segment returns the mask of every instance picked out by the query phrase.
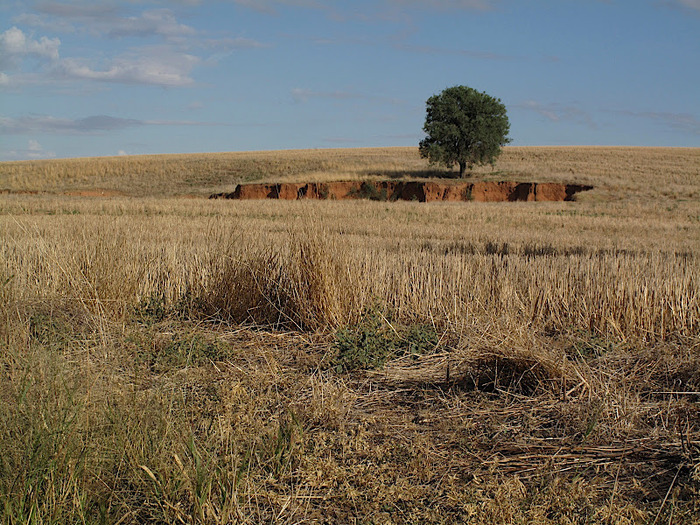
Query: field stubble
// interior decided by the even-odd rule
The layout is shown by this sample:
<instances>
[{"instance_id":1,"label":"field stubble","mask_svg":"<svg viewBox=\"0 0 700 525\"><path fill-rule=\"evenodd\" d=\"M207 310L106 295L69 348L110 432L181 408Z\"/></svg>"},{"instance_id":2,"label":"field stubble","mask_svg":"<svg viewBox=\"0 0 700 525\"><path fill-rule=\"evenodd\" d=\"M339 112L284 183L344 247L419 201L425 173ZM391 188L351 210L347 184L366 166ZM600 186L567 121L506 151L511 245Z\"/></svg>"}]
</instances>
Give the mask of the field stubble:
<instances>
[{"instance_id":1,"label":"field stubble","mask_svg":"<svg viewBox=\"0 0 700 525\"><path fill-rule=\"evenodd\" d=\"M46 195L0 197L0 273L2 372L0 391L0 478L3 518L10 523L147 522L257 523L261 522L464 523L696 523L699 517L700 414L697 403L700 386L700 205L679 196L698 192L691 168L655 177L673 193L655 200L634 168L605 167L605 157L584 162L584 149L572 148L565 163L549 148L542 159L503 158L526 173L540 163L563 175L585 169L620 172L619 181L594 176L582 181L607 190L576 203L440 204L353 202L236 202L125 197L95 200ZM643 155L624 162L641 167L647 160ZM374 161L365 170L393 170Z\"/></svg>"}]
</instances>

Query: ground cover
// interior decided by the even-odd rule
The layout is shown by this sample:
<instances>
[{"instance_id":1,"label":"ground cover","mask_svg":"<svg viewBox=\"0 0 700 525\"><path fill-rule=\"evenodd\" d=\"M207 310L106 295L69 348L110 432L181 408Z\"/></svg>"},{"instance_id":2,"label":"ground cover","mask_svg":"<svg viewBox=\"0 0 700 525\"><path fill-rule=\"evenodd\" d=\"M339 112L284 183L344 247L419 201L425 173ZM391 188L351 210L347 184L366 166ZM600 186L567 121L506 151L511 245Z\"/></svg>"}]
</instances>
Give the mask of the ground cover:
<instances>
[{"instance_id":1,"label":"ground cover","mask_svg":"<svg viewBox=\"0 0 700 525\"><path fill-rule=\"evenodd\" d=\"M596 150L588 148L561 151L537 148L510 159L509 172L531 174L539 161L551 179L567 177L597 187L576 202L452 203L191 200L166 195L85 197L46 193L0 195L0 444L0 510L8 523L315 523L697 523L700 516L700 394L700 213L697 150ZM46 179L51 191L97 188L128 192L112 173L90 175L84 180ZM21 189L13 164L0 166L0 187ZM293 164L298 153L259 156ZM323 162L347 163L349 152L336 152ZM402 171L384 158L374 171ZM205 188L230 184L223 179Z\"/></svg>"}]
</instances>

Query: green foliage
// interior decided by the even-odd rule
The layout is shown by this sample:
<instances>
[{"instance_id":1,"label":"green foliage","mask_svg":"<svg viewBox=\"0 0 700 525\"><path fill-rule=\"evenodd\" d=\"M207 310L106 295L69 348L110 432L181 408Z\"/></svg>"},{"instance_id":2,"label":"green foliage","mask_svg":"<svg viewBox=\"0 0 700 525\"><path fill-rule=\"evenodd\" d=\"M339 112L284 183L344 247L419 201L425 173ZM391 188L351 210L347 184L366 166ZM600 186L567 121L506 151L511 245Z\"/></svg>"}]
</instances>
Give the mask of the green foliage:
<instances>
[{"instance_id":1,"label":"green foliage","mask_svg":"<svg viewBox=\"0 0 700 525\"><path fill-rule=\"evenodd\" d=\"M295 413L290 410L288 414L281 417L276 428L271 430L264 442L260 453L262 455L258 458L264 468L270 472L275 478L279 478L282 474L289 471L296 456L300 451L303 429L301 424Z\"/></svg>"},{"instance_id":2,"label":"green foliage","mask_svg":"<svg viewBox=\"0 0 700 525\"><path fill-rule=\"evenodd\" d=\"M364 199L375 201L387 201L388 197L386 188L378 189L373 183L367 182L363 182L358 190L351 190L349 193L353 198Z\"/></svg>"},{"instance_id":3,"label":"green foliage","mask_svg":"<svg viewBox=\"0 0 700 525\"><path fill-rule=\"evenodd\" d=\"M7 523L73 523L67 508L85 505L80 480L85 470L87 457L81 443L74 438L77 416L82 407L76 400L77 387L70 381L58 375L61 371L60 362L55 354L47 357L44 363L38 363L30 356L26 359L42 373L36 378L28 367L21 376L21 381L6 393L0 423L0 441L4 446L0 466L0 512ZM42 514L48 518L45 522L36 518Z\"/></svg>"},{"instance_id":4,"label":"green foliage","mask_svg":"<svg viewBox=\"0 0 700 525\"><path fill-rule=\"evenodd\" d=\"M142 299L134 309L134 317L143 324L150 325L164 321L168 315L168 310L163 296L153 295Z\"/></svg>"},{"instance_id":5,"label":"green foliage","mask_svg":"<svg viewBox=\"0 0 700 525\"><path fill-rule=\"evenodd\" d=\"M206 311L206 305L202 298L197 296L190 290L186 290L177 300L168 302L162 294L154 294L143 298L135 305L130 310L130 318L139 324L147 327L170 320L190 320Z\"/></svg>"},{"instance_id":6,"label":"green foliage","mask_svg":"<svg viewBox=\"0 0 700 525\"><path fill-rule=\"evenodd\" d=\"M219 361L225 359L228 354L227 350L219 343L215 341L209 341L199 334L195 333L193 334L187 334L182 337L177 335L173 335L171 340L160 347L156 347L150 355L148 355L149 360L166 368L173 367L197 366L212 361Z\"/></svg>"},{"instance_id":7,"label":"green foliage","mask_svg":"<svg viewBox=\"0 0 700 525\"><path fill-rule=\"evenodd\" d=\"M349 371L360 369L372 369L381 368L390 358L408 354L416 356L431 353L438 345L439 339L435 330L432 326L416 324L405 327L400 326L394 327L386 319L376 306L367 310L363 316L361 322L356 325L339 330L336 335L335 348L335 357L333 363L337 372Z\"/></svg>"},{"instance_id":8,"label":"green foliage","mask_svg":"<svg viewBox=\"0 0 700 525\"><path fill-rule=\"evenodd\" d=\"M58 317L47 314L43 312L36 312L29 318L29 334L32 341L43 345L52 346L59 345L65 341L68 328Z\"/></svg>"},{"instance_id":9,"label":"green foliage","mask_svg":"<svg viewBox=\"0 0 700 525\"><path fill-rule=\"evenodd\" d=\"M427 354L431 352L438 346L439 340L437 333L433 327L420 324L409 326L402 335L402 348L408 353L415 356Z\"/></svg>"},{"instance_id":10,"label":"green foliage","mask_svg":"<svg viewBox=\"0 0 700 525\"><path fill-rule=\"evenodd\" d=\"M362 320L358 325L341 329L336 335L336 356L335 363L337 371L345 371L357 369L370 369L382 367L395 350L395 337L378 310L373 309L366 313Z\"/></svg>"},{"instance_id":11,"label":"green foliage","mask_svg":"<svg viewBox=\"0 0 700 525\"><path fill-rule=\"evenodd\" d=\"M226 351L222 349L218 343L208 341L199 334L195 334L190 337L173 337L172 341L166 345L162 353L159 357L169 364L177 366L198 365L211 360L221 360L227 355Z\"/></svg>"},{"instance_id":12,"label":"green foliage","mask_svg":"<svg viewBox=\"0 0 700 525\"><path fill-rule=\"evenodd\" d=\"M599 358L614 351L617 348L615 342L608 339L601 335L584 331L579 331L572 345L565 350L567 354L570 358L587 360Z\"/></svg>"},{"instance_id":13,"label":"green foliage","mask_svg":"<svg viewBox=\"0 0 700 525\"><path fill-rule=\"evenodd\" d=\"M54 310L49 308L35 310L29 318L28 329L29 341L33 346L46 348L60 353L75 347L78 341L85 341L90 336L84 331L88 328L82 325L82 320L72 312L65 310Z\"/></svg>"},{"instance_id":14,"label":"green foliage","mask_svg":"<svg viewBox=\"0 0 700 525\"><path fill-rule=\"evenodd\" d=\"M507 136L510 128L505 106L500 100L466 86L455 86L446 89L438 95L434 95L427 100L427 110L426 119L423 129L428 136L419 143L420 154L424 158L428 158L431 163L443 164L450 169L456 162L460 169L460 177L464 176L467 167L471 168L475 165L494 164L503 146L510 142Z\"/></svg>"}]
</instances>

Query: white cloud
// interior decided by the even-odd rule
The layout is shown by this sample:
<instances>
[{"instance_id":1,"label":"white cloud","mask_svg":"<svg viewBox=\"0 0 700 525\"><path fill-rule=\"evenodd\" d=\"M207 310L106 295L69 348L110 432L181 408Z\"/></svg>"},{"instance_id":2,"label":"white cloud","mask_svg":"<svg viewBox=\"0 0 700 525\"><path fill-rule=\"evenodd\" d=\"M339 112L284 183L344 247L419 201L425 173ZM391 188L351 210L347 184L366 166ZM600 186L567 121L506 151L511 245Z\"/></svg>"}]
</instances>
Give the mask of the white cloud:
<instances>
[{"instance_id":1,"label":"white cloud","mask_svg":"<svg viewBox=\"0 0 700 525\"><path fill-rule=\"evenodd\" d=\"M69 119L50 116L38 116L14 118L0 117L0 134L18 135L23 134L52 133L83 133L107 131L142 125L142 121L131 119L124 119L101 115L88 117L81 119Z\"/></svg>"},{"instance_id":2,"label":"white cloud","mask_svg":"<svg viewBox=\"0 0 700 525\"><path fill-rule=\"evenodd\" d=\"M37 12L48 15L66 18L95 18L117 16L120 10L116 3L101 1L64 1L44 0L36 3L34 7Z\"/></svg>"},{"instance_id":3,"label":"white cloud","mask_svg":"<svg viewBox=\"0 0 700 525\"><path fill-rule=\"evenodd\" d=\"M23 13L12 18L13 22L21 26L27 26L41 29L56 33L72 33L76 32L76 28L71 22L67 20L51 18L51 19L39 14L33 13Z\"/></svg>"},{"instance_id":4,"label":"white cloud","mask_svg":"<svg viewBox=\"0 0 700 525\"><path fill-rule=\"evenodd\" d=\"M52 38L42 37L37 41L28 36L21 30L16 27L13 27L0 34L0 67L5 67L18 66L21 61L27 57L34 57L45 60L52 61L58 60L59 56L59 47L61 43L58 38Z\"/></svg>"},{"instance_id":5,"label":"white cloud","mask_svg":"<svg viewBox=\"0 0 700 525\"><path fill-rule=\"evenodd\" d=\"M31 38L15 26L0 35L0 68L7 69L11 66L19 70L18 74L0 76L0 88L40 83L59 80L148 85L166 87L180 87L194 84L191 71L202 62L215 63L235 50L270 47L254 39L244 37L204 38L193 28L178 21L173 11L167 8L146 10L135 16L126 16L126 5L100 2L58 2L46 0L37 4L34 13L21 15L16 18L36 27L52 27L103 38L155 38L160 44L132 48L114 56L102 57L100 61L84 56L71 56L59 58L60 39L43 37L38 40ZM30 71L25 59L30 56L41 58L44 62Z\"/></svg>"},{"instance_id":6,"label":"white cloud","mask_svg":"<svg viewBox=\"0 0 700 525\"><path fill-rule=\"evenodd\" d=\"M45 2L37 6L38 13L24 13L12 19L17 23L67 33L84 32L100 37L118 38L127 37L145 37L158 36L169 39L193 36L197 33L194 28L178 22L172 10L165 8L146 10L136 16L126 16L122 9L114 5L95 3L85 4L75 3L71 4L50 2Z\"/></svg>"},{"instance_id":7,"label":"white cloud","mask_svg":"<svg viewBox=\"0 0 700 525\"><path fill-rule=\"evenodd\" d=\"M211 53L206 59L206 63L211 64L215 64L231 55L235 51L245 49L258 49L272 47L268 44L265 44L255 40L243 37L228 37L216 39L206 39L198 43L198 46Z\"/></svg>"},{"instance_id":8,"label":"white cloud","mask_svg":"<svg viewBox=\"0 0 700 525\"><path fill-rule=\"evenodd\" d=\"M213 39L207 39L202 42L204 46L209 49L214 49L228 51L236 49L243 49L266 48L271 45L262 43L256 40L243 37L225 37L227 38Z\"/></svg>"},{"instance_id":9,"label":"white cloud","mask_svg":"<svg viewBox=\"0 0 700 525\"><path fill-rule=\"evenodd\" d=\"M121 148L118 152L118 156L127 156L128 154L125 150L121 150Z\"/></svg>"},{"instance_id":10,"label":"white cloud","mask_svg":"<svg viewBox=\"0 0 700 525\"><path fill-rule=\"evenodd\" d=\"M391 6L411 7L437 10L460 9L486 11L495 9L500 0L385 0L377 3L385 3ZM264 13L271 14L277 14L278 8L286 6L291 7L301 7L305 8L326 10L332 14L338 14L334 11L334 7L339 7L343 3L330 1L302 0L233 0L235 4Z\"/></svg>"},{"instance_id":11,"label":"white cloud","mask_svg":"<svg viewBox=\"0 0 700 525\"><path fill-rule=\"evenodd\" d=\"M650 120L661 124L673 130L692 135L700 136L700 119L694 115L686 113L658 112L649 111L645 112L641 111L613 110L612 112L617 114Z\"/></svg>"},{"instance_id":12,"label":"white cloud","mask_svg":"<svg viewBox=\"0 0 700 525\"><path fill-rule=\"evenodd\" d=\"M534 111L544 117L553 122L558 122L560 118L559 114L550 106L544 105L533 100L528 100L523 103L518 105L517 107Z\"/></svg>"},{"instance_id":13,"label":"white cloud","mask_svg":"<svg viewBox=\"0 0 700 525\"><path fill-rule=\"evenodd\" d=\"M103 20L107 35L114 37L123 37L127 36L146 37L157 35L169 38L191 36L197 33L192 27L179 23L171 10L167 9L158 9L156 10L145 11L138 17L117 18L109 20Z\"/></svg>"},{"instance_id":14,"label":"white cloud","mask_svg":"<svg viewBox=\"0 0 700 525\"><path fill-rule=\"evenodd\" d=\"M44 36L38 39L26 34L20 28L13 27L0 34L0 69L5 69L0 74L0 88L9 89L29 83L38 83L42 74L46 72L49 68L59 62L59 48L62 42L57 38L48 38ZM30 70L33 66L35 70Z\"/></svg>"},{"instance_id":15,"label":"white cloud","mask_svg":"<svg viewBox=\"0 0 700 525\"><path fill-rule=\"evenodd\" d=\"M41 133L48 134L97 134L129 128L143 126L218 126L223 125L218 123L187 121L142 120L114 117L106 115L98 115L77 119L62 118L44 115L45 116L35 116L14 118L0 117L0 135L33 135Z\"/></svg>"},{"instance_id":16,"label":"white cloud","mask_svg":"<svg viewBox=\"0 0 700 525\"><path fill-rule=\"evenodd\" d=\"M700 0L657 0L656 5L667 8L672 9L677 9L681 10L690 11L697 15L700 15Z\"/></svg>"},{"instance_id":17,"label":"white cloud","mask_svg":"<svg viewBox=\"0 0 700 525\"><path fill-rule=\"evenodd\" d=\"M33 139L28 140L28 146L26 152L26 157L30 159L40 159L53 158L57 155L52 151L46 151L40 143Z\"/></svg>"},{"instance_id":18,"label":"white cloud","mask_svg":"<svg viewBox=\"0 0 700 525\"><path fill-rule=\"evenodd\" d=\"M592 128L597 127L589 114L580 108L572 105L564 105L557 103L551 103L545 104L532 100L528 100L513 107L533 111L550 121L556 123L567 121L586 125Z\"/></svg>"},{"instance_id":19,"label":"white cloud","mask_svg":"<svg viewBox=\"0 0 700 525\"><path fill-rule=\"evenodd\" d=\"M46 151L39 142L33 139L29 139L26 149L0 150L0 160L33 160L55 158L57 154L53 151Z\"/></svg>"},{"instance_id":20,"label":"white cloud","mask_svg":"<svg viewBox=\"0 0 700 525\"><path fill-rule=\"evenodd\" d=\"M389 0L390 4L407 7L414 7L435 10L472 10L483 11L494 10L499 2L496 0Z\"/></svg>"},{"instance_id":21,"label":"white cloud","mask_svg":"<svg viewBox=\"0 0 700 525\"><path fill-rule=\"evenodd\" d=\"M271 14L277 14L277 8L281 6L300 7L316 9L326 9L327 7L321 2L313 0L232 0L238 5L264 13Z\"/></svg>"},{"instance_id":22,"label":"white cloud","mask_svg":"<svg viewBox=\"0 0 700 525\"><path fill-rule=\"evenodd\" d=\"M141 0L114 2L110 0L37 0L31 10L13 18L16 23L23 23L31 27L63 31L93 38L110 39L149 39L152 44L98 54L104 48L98 44L90 45L96 52L84 51L77 55L63 48L59 59L60 39L43 37L36 39L14 26L0 36L0 71L4 71L0 77L0 90L18 86L63 81L85 81L170 87L184 87L195 83L192 73L197 65L215 64L236 50L271 47L254 39L242 37L207 38L207 34L180 22L174 10L167 8L139 10L137 5L146 3ZM318 5L310 0L271 0L260 5ZM27 57L35 57L34 63L27 62ZM192 5L191 0L181 0L180 2ZM11 67L17 70L16 74L6 70ZM44 61L37 65L36 58ZM156 4L165 5L163 0Z\"/></svg>"},{"instance_id":23,"label":"white cloud","mask_svg":"<svg viewBox=\"0 0 700 525\"><path fill-rule=\"evenodd\" d=\"M700 11L700 0L677 0L677 2L676 3L683 7L685 7L691 9Z\"/></svg>"},{"instance_id":24,"label":"white cloud","mask_svg":"<svg viewBox=\"0 0 700 525\"><path fill-rule=\"evenodd\" d=\"M92 67L87 61L78 59L63 59L56 71L60 76L71 79L81 79L113 83L153 85L167 87L177 87L189 85L194 82L190 75L192 68L201 61L198 57L188 54L175 52L166 47L142 48L128 55L111 60L102 68Z\"/></svg>"}]
</instances>

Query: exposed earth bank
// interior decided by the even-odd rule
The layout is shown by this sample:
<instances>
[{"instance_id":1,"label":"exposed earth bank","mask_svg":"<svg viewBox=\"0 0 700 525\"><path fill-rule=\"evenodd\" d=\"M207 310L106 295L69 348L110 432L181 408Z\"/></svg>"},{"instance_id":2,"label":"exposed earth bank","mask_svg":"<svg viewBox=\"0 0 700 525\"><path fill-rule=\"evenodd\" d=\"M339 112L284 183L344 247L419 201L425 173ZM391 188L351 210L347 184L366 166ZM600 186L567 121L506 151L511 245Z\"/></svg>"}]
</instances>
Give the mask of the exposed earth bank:
<instances>
[{"instance_id":1,"label":"exposed earth bank","mask_svg":"<svg viewBox=\"0 0 700 525\"><path fill-rule=\"evenodd\" d=\"M233 192L212 194L209 198L240 199L283 199L287 200L308 199L325 199L338 200L362 198L376 200L404 200L424 202L447 201L505 202L510 201L572 201L576 193L589 190L594 187L578 184L497 182L451 183L427 182L376 181L345 181L347 182L246 184L238 185Z\"/></svg>"}]
</instances>

